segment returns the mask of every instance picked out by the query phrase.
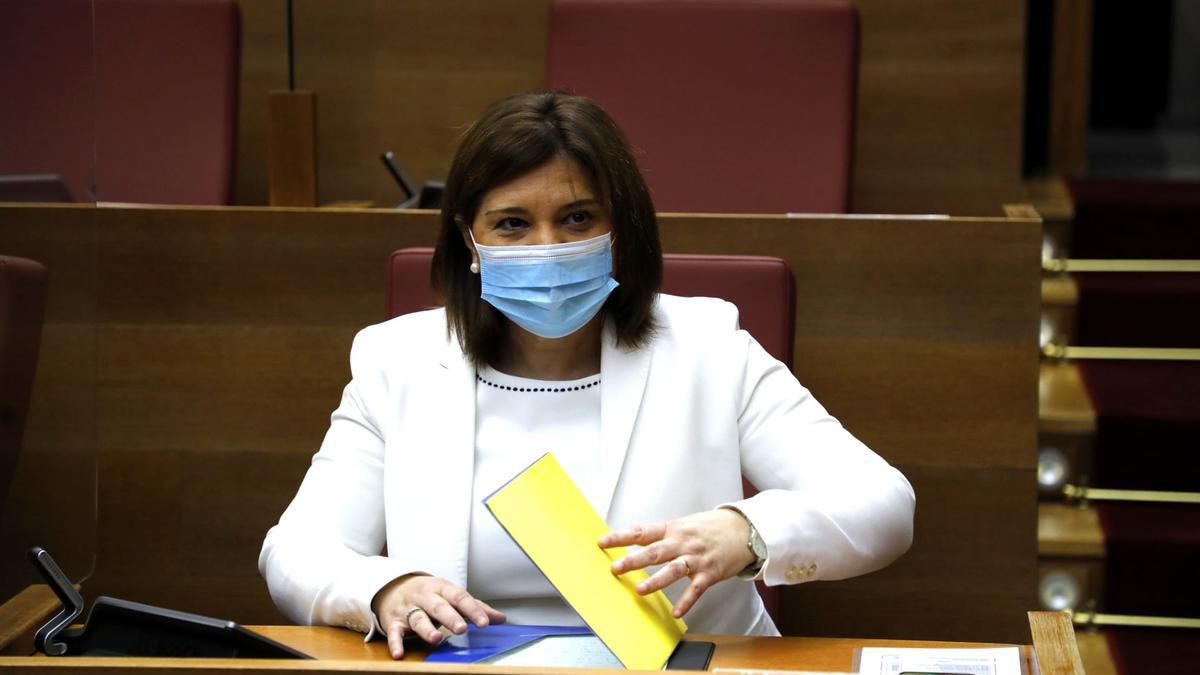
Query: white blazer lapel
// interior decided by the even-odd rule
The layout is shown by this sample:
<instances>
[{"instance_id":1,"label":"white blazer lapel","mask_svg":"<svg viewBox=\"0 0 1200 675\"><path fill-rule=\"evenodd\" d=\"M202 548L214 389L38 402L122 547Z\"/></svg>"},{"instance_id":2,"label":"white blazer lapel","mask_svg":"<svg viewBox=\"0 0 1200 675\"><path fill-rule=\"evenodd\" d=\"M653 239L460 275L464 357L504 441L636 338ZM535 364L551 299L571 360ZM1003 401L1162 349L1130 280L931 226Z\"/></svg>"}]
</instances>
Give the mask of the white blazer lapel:
<instances>
[{"instance_id":1,"label":"white blazer lapel","mask_svg":"<svg viewBox=\"0 0 1200 675\"><path fill-rule=\"evenodd\" d=\"M588 495L602 517L607 517L629 446L633 429L642 401L651 363L651 350L645 347L628 351L618 346L611 321L606 321L602 339L601 368L601 472L597 495Z\"/></svg>"},{"instance_id":2,"label":"white blazer lapel","mask_svg":"<svg viewBox=\"0 0 1200 675\"><path fill-rule=\"evenodd\" d=\"M408 431L404 436L399 482L392 487L407 491L402 514L389 513L389 519L400 515L400 526L393 532L405 544L395 549L412 551L407 564L466 587L469 526L472 508L475 431L475 368L465 358L455 339L451 337L443 353L430 355L437 362L430 364L429 375L410 399L404 424ZM457 524L447 528L446 523Z\"/></svg>"},{"instance_id":3,"label":"white blazer lapel","mask_svg":"<svg viewBox=\"0 0 1200 675\"><path fill-rule=\"evenodd\" d=\"M440 463L445 473L433 477L430 482L438 486L439 497L429 504L440 504L438 519L451 523L470 523L472 512L475 445L476 369L465 357L455 338L451 335L440 365L447 370L442 395L437 398L438 406L445 405L445 409L433 417L449 424L439 424L441 438L433 447L439 447L444 454ZM467 583L467 566L469 527L443 528L449 530L445 559L455 567L454 580L465 587ZM433 516L432 512L423 517Z\"/></svg>"}]
</instances>

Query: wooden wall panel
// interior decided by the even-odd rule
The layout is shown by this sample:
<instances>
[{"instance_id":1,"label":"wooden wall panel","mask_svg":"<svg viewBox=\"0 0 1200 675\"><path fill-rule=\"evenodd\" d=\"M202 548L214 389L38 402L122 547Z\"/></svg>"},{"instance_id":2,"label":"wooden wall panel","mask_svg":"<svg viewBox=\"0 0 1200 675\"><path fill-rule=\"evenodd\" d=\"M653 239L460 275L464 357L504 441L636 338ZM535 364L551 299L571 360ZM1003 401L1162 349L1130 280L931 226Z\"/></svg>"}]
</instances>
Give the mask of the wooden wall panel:
<instances>
[{"instance_id":1,"label":"wooden wall panel","mask_svg":"<svg viewBox=\"0 0 1200 675\"><path fill-rule=\"evenodd\" d=\"M431 244L436 224L434 213L292 209L133 208L65 209L0 206L0 241L49 252L90 228L97 246L94 282L58 291L94 302L96 431L99 471L98 564L86 589L252 623L280 622L254 566L262 536L291 498L348 377L347 351L356 329L383 318L386 257L394 248ZM797 373L834 415L910 477L918 492L916 544L897 565L861 579L787 589L781 626L786 632L973 640L1025 640L1024 611L1035 605L1036 570L1035 463L1040 226L1033 220L984 219L731 217L667 215L660 222L667 251L773 254L787 259L798 276ZM36 405L55 406L75 374L62 367L41 370ZM51 471L33 475L50 482Z\"/></svg>"},{"instance_id":2,"label":"wooden wall panel","mask_svg":"<svg viewBox=\"0 0 1200 675\"><path fill-rule=\"evenodd\" d=\"M1087 145L1092 63L1093 0L1059 0L1053 4L1053 34L1051 38L1051 64L1048 148L1048 165L1051 175L1068 176L1081 176L1087 171Z\"/></svg>"},{"instance_id":3,"label":"wooden wall panel","mask_svg":"<svg viewBox=\"0 0 1200 675\"><path fill-rule=\"evenodd\" d=\"M1018 0L988 0L962 3L955 0L855 0L862 20L860 73L853 209L862 213L939 213L982 215L998 214L999 203L1020 198L1022 130L1024 87L1025 3Z\"/></svg>"},{"instance_id":4,"label":"wooden wall panel","mask_svg":"<svg viewBox=\"0 0 1200 675\"><path fill-rule=\"evenodd\" d=\"M288 71L286 37L286 0L240 0L242 38L240 55L241 63L241 78L239 84L238 117L234 203L267 205L269 201L269 189L267 155L267 96L269 91L288 89Z\"/></svg>"},{"instance_id":5,"label":"wooden wall panel","mask_svg":"<svg viewBox=\"0 0 1200 675\"><path fill-rule=\"evenodd\" d=\"M399 202L402 196L379 162L379 152L391 148L414 181L444 178L458 134L489 103L505 95L543 87L548 0L472 0L447 4L436 0L296 0L297 86L318 92L320 202L369 199L381 205ZM856 212L998 215L1000 203L1020 198L1025 15L1020 0L988 0L968 3L955 0L857 0L862 28L853 205ZM267 90L287 86L284 0L242 0L244 40L236 200L244 204L266 204L265 99Z\"/></svg>"},{"instance_id":6,"label":"wooden wall panel","mask_svg":"<svg viewBox=\"0 0 1200 675\"><path fill-rule=\"evenodd\" d=\"M31 583L43 582L26 556L27 548L36 545L49 549L65 573L75 581L91 572L95 551L96 491L97 370L98 364L95 281L99 234L95 221L97 210L90 206L48 207L20 210L23 216L10 219L11 209L0 210L0 253L35 259L47 266L47 296L39 358L22 447L9 497L0 503L0 602Z\"/></svg>"},{"instance_id":7,"label":"wooden wall panel","mask_svg":"<svg viewBox=\"0 0 1200 675\"><path fill-rule=\"evenodd\" d=\"M434 0L295 0L294 5L296 87L318 93L319 202L369 199L381 205L398 203L404 196L378 159L383 150L392 150L412 181L443 180L459 133L491 102L506 95L543 86L547 0L471 0L449 3ZM244 31L236 202L243 204L267 204L265 130L267 90L287 87L286 17L284 0L241 0Z\"/></svg>"}]
</instances>

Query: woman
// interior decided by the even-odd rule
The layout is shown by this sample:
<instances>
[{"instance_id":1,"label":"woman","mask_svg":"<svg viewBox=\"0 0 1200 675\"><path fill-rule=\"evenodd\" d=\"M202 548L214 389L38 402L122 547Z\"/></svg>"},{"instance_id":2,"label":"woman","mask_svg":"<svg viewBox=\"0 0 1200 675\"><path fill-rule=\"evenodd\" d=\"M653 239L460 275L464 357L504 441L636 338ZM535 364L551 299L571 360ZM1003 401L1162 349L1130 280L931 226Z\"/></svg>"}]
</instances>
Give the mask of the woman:
<instances>
[{"instance_id":1,"label":"woman","mask_svg":"<svg viewBox=\"0 0 1200 675\"><path fill-rule=\"evenodd\" d=\"M296 622L332 624L386 634L393 657L401 657L405 633L440 642L439 625L456 632L498 621L578 625L577 617L487 512L481 500L546 451L552 452L614 531L597 542L600 547L638 546L612 566L615 575L647 567L652 573L638 592L665 589L694 632L778 635L750 580L778 584L845 578L878 569L902 554L911 543L914 494L904 477L845 430L792 376L737 325L736 307L719 300L658 295L662 262L653 205L626 140L605 113L587 99L557 93L515 95L492 106L466 133L448 175L431 281L447 307L400 317L360 332L351 351L352 380L294 501L266 537L259 563L277 605ZM743 500L742 474L762 491Z\"/></svg>"}]
</instances>

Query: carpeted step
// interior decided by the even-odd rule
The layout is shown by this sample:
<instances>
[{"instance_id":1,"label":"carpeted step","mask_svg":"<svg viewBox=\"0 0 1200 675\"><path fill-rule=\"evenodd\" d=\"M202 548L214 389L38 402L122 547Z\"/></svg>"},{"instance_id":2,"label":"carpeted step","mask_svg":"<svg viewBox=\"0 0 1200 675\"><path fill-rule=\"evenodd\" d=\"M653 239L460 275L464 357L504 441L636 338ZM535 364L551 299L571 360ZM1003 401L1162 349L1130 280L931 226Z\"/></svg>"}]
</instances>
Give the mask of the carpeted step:
<instances>
[{"instance_id":1,"label":"carpeted step","mask_svg":"<svg viewBox=\"0 0 1200 675\"><path fill-rule=\"evenodd\" d=\"M1200 618L1200 584L1196 584L1196 574L1200 566L1200 506L1193 504L1173 504L1110 502L1096 505L1105 541L1104 612L1116 614ZM1193 632L1193 637L1200 641L1200 632Z\"/></svg>"},{"instance_id":2,"label":"carpeted step","mask_svg":"<svg viewBox=\"0 0 1200 675\"><path fill-rule=\"evenodd\" d=\"M1089 482L1092 487L1147 490L1200 491L1200 362L1138 361L1080 361L1080 372L1096 413L1094 472Z\"/></svg>"},{"instance_id":3,"label":"carpeted step","mask_svg":"<svg viewBox=\"0 0 1200 675\"><path fill-rule=\"evenodd\" d=\"M1180 629L1142 628L1106 628L1104 634L1108 644L1108 651L1120 675L1194 675L1200 671L1200 631Z\"/></svg>"},{"instance_id":4,"label":"carpeted step","mask_svg":"<svg viewBox=\"0 0 1200 675\"><path fill-rule=\"evenodd\" d=\"M1067 182L1074 204L1074 219L1069 249L1070 257L1078 259L1200 259L1200 182L1159 182L1106 179L1076 179Z\"/></svg>"},{"instance_id":5,"label":"carpeted step","mask_svg":"<svg viewBox=\"0 0 1200 675\"><path fill-rule=\"evenodd\" d=\"M1075 336L1070 343L1084 346L1192 348L1200 348L1200 273L1084 273L1073 275L1077 290L1075 317Z\"/></svg>"}]
</instances>

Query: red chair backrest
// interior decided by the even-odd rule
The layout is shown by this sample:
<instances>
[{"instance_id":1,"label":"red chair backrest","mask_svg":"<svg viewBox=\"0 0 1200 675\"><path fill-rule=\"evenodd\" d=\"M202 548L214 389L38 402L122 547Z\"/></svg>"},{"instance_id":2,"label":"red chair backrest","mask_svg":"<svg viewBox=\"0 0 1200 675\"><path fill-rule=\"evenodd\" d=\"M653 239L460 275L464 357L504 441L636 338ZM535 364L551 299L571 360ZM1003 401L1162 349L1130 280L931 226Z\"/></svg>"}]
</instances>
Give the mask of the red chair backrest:
<instances>
[{"instance_id":1,"label":"red chair backrest","mask_svg":"<svg viewBox=\"0 0 1200 675\"><path fill-rule=\"evenodd\" d=\"M80 201L91 201L95 158L95 89L92 0L56 0L52 2L4 2L0 11L0 88L5 100L0 106L0 176L60 175L73 199ZM7 195L7 201L35 199L40 195Z\"/></svg>"},{"instance_id":2,"label":"red chair backrest","mask_svg":"<svg viewBox=\"0 0 1200 675\"><path fill-rule=\"evenodd\" d=\"M198 204L232 204L239 78L240 14L236 0L95 0L97 198L104 201Z\"/></svg>"},{"instance_id":3,"label":"red chair backrest","mask_svg":"<svg viewBox=\"0 0 1200 675\"><path fill-rule=\"evenodd\" d=\"M386 315L388 319L412 312L435 308L441 306L434 294L430 284L431 261L434 249L425 247L416 247L396 250L390 256L388 266L387 301Z\"/></svg>"},{"instance_id":4,"label":"red chair backrest","mask_svg":"<svg viewBox=\"0 0 1200 675\"><path fill-rule=\"evenodd\" d=\"M668 294L723 298L739 307L740 323L772 356L791 367L794 337L795 287L794 277L786 262L777 258L756 256L673 254L664 254L663 291ZM440 306L429 285L432 248L405 248L392 253L388 267L387 318Z\"/></svg>"},{"instance_id":5,"label":"red chair backrest","mask_svg":"<svg viewBox=\"0 0 1200 675\"><path fill-rule=\"evenodd\" d=\"M849 0L553 0L550 12L546 86L590 97L603 106L625 131L636 150L658 211L725 212L845 212L849 205L858 59L858 15Z\"/></svg>"},{"instance_id":6,"label":"red chair backrest","mask_svg":"<svg viewBox=\"0 0 1200 675\"><path fill-rule=\"evenodd\" d=\"M45 303L46 270L40 263L22 258L0 256L0 510L4 506L15 472L31 395L39 350Z\"/></svg>"},{"instance_id":7,"label":"red chair backrest","mask_svg":"<svg viewBox=\"0 0 1200 675\"><path fill-rule=\"evenodd\" d=\"M728 255L665 254L664 260L663 291L669 294L721 298L738 306L740 326L751 334L767 352L791 368L794 341L795 287L794 277L786 262L778 258L755 256Z\"/></svg>"},{"instance_id":8,"label":"red chair backrest","mask_svg":"<svg viewBox=\"0 0 1200 675\"><path fill-rule=\"evenodd\" d=\"M232 204L239 78L240 14L236 0L38 0L6 3L0 23L0 89L7 96L0 112L0 175L61 175L75 200L197 204Z\"/></svg>"}]
</instances>

